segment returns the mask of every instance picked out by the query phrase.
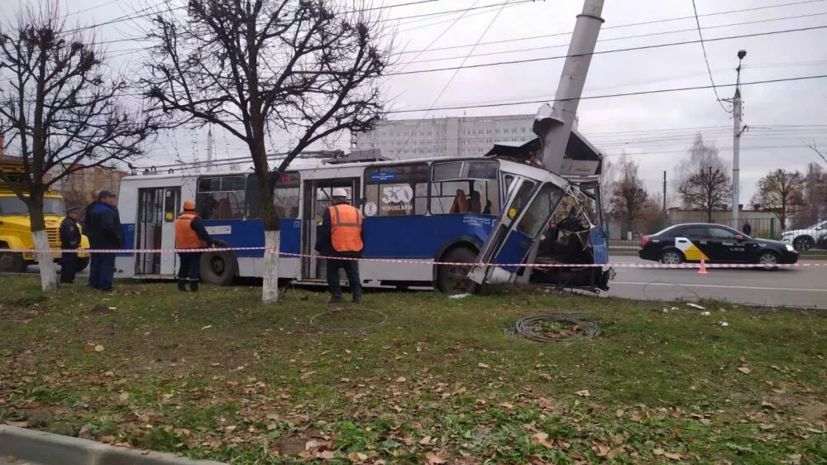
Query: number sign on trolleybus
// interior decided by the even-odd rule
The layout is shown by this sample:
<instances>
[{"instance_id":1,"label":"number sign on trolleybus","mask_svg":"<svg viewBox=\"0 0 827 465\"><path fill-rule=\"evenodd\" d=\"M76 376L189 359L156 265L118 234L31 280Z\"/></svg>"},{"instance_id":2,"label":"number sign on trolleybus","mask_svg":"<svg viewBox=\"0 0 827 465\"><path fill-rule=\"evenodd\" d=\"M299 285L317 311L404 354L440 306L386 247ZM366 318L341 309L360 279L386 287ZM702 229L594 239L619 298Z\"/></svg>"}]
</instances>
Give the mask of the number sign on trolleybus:
<instances>
[{"instance_id":1,"label":"number sign on trolleybus","mask_svg":"<svg viewBox=\"0 0 827 465\"><path fill-rule=\"evenodd\" d=\"M600 195L597 180L603 158L579 133L572 132L563 173L556 174L531 164L540 142L536 141L519 146L496 145L486 156L470 158L440 158L399 161L351 161L340 159L296 159L275 188L276 210L281 220L279 277L299 283L323 283L325 276L325 261L314 256L317 229L326 208L330 205L333 189L344 188L364 215L365 259L360 268L364 286L428 286L452 293L472 291L483 283L540 281L581 287L595 291L606 288L610 273L599 266L607 263L606 239L600 226ZM202 277L208 284L229 285L235 277L261 277L264 240L257 183L253 175L230 171L195 174L174 173L131 175L122 180L119 197L126 247L142 249L174 249L174 223L184 199L195 199L197 211L211 235L231 247L254 249L202 254ZM175 253L130 253L119 254L116 268L122 277L173 278L178 265ZM568 265L533 269L519 264L545 264ZM433 265L435 260L455 265Z\"/></svg>"}]
</instances>

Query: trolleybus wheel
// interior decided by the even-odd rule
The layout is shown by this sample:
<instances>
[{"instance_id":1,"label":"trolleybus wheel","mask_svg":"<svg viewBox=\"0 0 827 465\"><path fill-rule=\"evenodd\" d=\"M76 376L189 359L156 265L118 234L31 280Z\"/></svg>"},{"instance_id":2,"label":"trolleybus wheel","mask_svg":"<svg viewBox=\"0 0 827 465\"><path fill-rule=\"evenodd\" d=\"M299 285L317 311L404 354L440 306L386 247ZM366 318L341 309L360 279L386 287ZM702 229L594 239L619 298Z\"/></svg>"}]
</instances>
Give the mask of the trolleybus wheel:
<instances>
[{"instance_id":1,"label":"trolleybus wheel","mask_svg":"<svg viewBox=\"0 0 827 465\"><path fill-rule=\"evenodd\" d=\"M201 277L204 282L209 284L221 286L226 286L231 285L236 275L238 267L236 258L232 252L225 251L223 252L206 252L202 254L200 261ZM224 248L230 246L222 241L216 241L216 246Z\"/></svg>"},{"instance_id":2,"label":"trolleybus wheel","mask_svg":"<svg viewBox=\"0 0 827 465\"><path fill-rule=\"evenodd\" d=\"M466 247L459 247L451 250L441 258L440 262L463 263L468 263L468 265L438 265L437 276L437 288L441 291L448 294L475 293L479 290L479 286L467 277L477 256L476 252Z\"/></svg>"}]
</instances>

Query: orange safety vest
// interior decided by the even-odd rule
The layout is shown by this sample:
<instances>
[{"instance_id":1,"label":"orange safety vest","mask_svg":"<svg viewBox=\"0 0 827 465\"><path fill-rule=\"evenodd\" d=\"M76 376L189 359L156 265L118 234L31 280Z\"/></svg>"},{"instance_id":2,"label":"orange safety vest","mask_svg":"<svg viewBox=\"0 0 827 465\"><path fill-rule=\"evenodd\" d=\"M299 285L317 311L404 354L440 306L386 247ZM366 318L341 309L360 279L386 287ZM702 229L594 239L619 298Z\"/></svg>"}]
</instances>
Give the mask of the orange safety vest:
<instances>
[{"instance_id":1,"label":"orange safety vest","mask_svg":"<svg viewBox=\"0 0 827 465\"><path fill-rule=\"evenodd\" d=\"M362 216L360 211L351 205L343 204L338 205L333 205L328 208L331 220L331 240L333 248L338 252L361 252L363 249L363 244L361 236L362 226Z\"/></svg>"},{"instance_id":2,"label":"orange safety vest","mask_svg":"<svg viewBox=\"0 0 827 465\"><path fill-rule=\"evenodd\" d=\"M206 243L198 237L196 232L191 228L191 222L198 216L195 212L184 211L175 222L175 237L176 249L193 249L204 248L206 247Z\"/></svg>"}]
</instances>

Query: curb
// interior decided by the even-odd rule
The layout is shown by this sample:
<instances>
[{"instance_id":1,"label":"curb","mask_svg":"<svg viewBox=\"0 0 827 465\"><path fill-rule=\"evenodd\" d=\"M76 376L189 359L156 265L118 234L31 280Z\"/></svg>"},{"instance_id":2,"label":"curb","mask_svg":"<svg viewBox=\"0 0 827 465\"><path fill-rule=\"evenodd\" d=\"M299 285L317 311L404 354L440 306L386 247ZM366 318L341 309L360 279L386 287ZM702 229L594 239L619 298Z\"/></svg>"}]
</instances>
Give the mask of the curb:
<instances>
[{"instance_id":1,"label":"curb","mask_svg":"<svg viewBox=\"0 0 827 465\"><path fill-rule=\"evenodd\" d=\"M170 454L154 452L143 452L136 450L115 447L93 441L9 426L0 425L0 457L15 456L20 463L32 462L39 465L227 465L220 462L208 461L195 461Z\"/></svg>"}]
</instances>

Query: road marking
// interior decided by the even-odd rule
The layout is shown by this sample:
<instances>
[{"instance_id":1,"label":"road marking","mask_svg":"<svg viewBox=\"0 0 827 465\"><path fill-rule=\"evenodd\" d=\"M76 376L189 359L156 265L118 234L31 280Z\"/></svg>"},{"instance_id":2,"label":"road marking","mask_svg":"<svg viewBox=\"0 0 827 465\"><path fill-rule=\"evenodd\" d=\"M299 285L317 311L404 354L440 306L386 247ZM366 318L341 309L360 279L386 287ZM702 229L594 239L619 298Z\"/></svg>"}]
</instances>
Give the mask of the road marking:
<instances>
[{"instance_id":1,"label":"road marking","mask_svg":"<svg viewBox=\"0 0 827 465\"><path fill-rule=\"evenodd\" d=\"M617 284L623 285L656 286L671 286L694 287L705 288L728 289L753 290L783 291L806 292L816 292L827 293L827 289L786 288L761 287L739 286L713 285L703 284L677 284L663 283L629 282L610 281L610 285Z\"/></svg>"}]
</instances>

